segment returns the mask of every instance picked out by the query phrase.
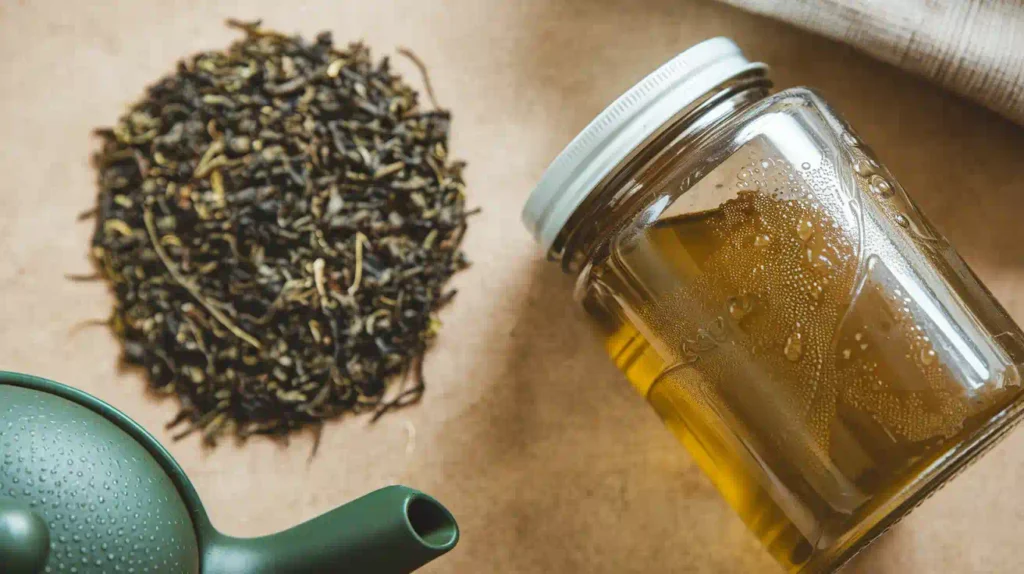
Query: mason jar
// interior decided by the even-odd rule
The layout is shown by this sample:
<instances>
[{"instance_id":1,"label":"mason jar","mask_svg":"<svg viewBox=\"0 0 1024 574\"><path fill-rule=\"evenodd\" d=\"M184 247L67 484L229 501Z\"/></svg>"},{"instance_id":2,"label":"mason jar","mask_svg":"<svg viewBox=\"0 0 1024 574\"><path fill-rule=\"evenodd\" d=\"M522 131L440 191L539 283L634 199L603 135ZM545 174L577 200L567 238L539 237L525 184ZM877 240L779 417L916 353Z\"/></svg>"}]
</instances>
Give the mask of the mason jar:
<instances>
[{"instance_id":1,"label":"mason jar","mask_svg":"<svg viewBox=\"0 0 1024 574\"><path fill-rule=\"evenodd\" d=\"M525 206L524 221L550 258L576 277L576 298L593 319L610 357L674 433L769 552L789 571L816 572L834 569L893 524L1004 434L1021 417L1024 335L860 137L814 90L798 87L771 94L765 65L749 62L731 40L716 37L687 50L645 78L599 115L550 165Z\"/></svg>"}]
</instances>

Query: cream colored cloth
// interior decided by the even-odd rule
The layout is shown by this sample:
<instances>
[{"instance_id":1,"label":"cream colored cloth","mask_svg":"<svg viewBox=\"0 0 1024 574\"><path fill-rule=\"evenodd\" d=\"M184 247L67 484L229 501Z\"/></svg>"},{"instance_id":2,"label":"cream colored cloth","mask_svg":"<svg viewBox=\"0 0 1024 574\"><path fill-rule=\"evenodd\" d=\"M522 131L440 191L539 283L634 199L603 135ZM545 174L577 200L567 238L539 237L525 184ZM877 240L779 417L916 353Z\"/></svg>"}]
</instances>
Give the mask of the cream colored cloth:
<instances>
[{"instance_id":1,"label":"cream colored cloth","mask_svg":"<svg viewBox=\"0 0 1024 574\"><path fill-rule=\"evenodd\" d=\"M1024 126L1024 0L721 0L729 4L785 21L854 46L879 59L920 75L985 106Z\"/></svg>"}]
</instances>

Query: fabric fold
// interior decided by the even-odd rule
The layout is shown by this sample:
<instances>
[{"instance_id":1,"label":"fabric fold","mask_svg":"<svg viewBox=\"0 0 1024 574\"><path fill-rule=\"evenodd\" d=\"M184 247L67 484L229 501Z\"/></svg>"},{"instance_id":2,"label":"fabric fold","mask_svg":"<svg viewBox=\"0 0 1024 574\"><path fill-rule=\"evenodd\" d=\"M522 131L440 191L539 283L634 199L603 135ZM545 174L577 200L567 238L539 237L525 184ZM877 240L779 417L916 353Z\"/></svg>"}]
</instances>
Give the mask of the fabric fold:
<instances>
[{"instance_id":1,"label":"fabric fold","mask_svg":"<svg viewBox=\"0 0 1024 574\"><path fill-rule=\"evenodd\" d=\"M879 59L921 76L989 108L1019 124L1024 125L1024 0L719 0L725 3L753 12L781 20L851 45Z\"/></svg>"}]
</instances>

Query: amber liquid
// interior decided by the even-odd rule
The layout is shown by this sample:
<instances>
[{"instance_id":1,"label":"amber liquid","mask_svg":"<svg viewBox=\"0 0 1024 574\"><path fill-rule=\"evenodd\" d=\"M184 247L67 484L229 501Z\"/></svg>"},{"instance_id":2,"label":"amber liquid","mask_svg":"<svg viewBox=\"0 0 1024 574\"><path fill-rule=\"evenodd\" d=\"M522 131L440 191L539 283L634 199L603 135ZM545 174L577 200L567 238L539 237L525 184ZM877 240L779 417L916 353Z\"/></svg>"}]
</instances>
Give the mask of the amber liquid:
<instances>
[{"instance_id":1,"label":"amber liquid","mask_svg":"<svg viewBox=\"0 0 1024 574\"><path fill-rule=\"evenodd\" d=\"M793 572L809 564L829 564L827 555L885 516L882 510L892 498L912 487L954 447L976 433L1020 394L1020 377L1016 365L1023 338L1012 323L984 320L1001 313L984 290L966 285L949 262L960 260L900 198L859 197L864 203L848 209L835 170L795 177L785 161L760 153L749 166L764 165L758 185L743 185L742 169L727 200L712 208L668 210L654 223L622 237L590 271L582 302L604 328L607 349L615 362L697 460L727 500L776 559ZM863 179L864 188L845 193L866 194L870 179ZM983 307L988 314L981 318L970 309ZM779 191L778 181L796 185Z\"/></svg>"}]
</instances>

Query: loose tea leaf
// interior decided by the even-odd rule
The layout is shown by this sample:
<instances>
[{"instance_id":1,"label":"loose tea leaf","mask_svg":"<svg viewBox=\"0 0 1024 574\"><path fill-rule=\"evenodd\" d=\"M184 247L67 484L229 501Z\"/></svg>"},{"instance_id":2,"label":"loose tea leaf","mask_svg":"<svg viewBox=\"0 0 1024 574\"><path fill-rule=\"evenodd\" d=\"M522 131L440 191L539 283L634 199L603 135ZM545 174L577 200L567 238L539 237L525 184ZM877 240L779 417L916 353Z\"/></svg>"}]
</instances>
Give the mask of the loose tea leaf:
<instances>
[{"instance_id":1,"label":"loose tea leaf","mask_svg":"<svg viewBox=\"0 0 1024 574\"><path fill-rule=\"evenodd\" d=\"M95 158L100 186L91 255L101 275L111 283L116 297L111 323L122 344L125 361L144 367L154 389L179 396L182 411L171 425L187 424L179 437L199 429L208 442L225 433L283 435L308 424L348 412L375 411L376 415L418 401L423 391L422 356L438 329L436 311L454 296L445 283L467 263L459 247L467 222L461 163L448 158L449 112L419 110L416 92L391 71L387 58L374 63L366 46L357 43L338 50L327 32L310 42L261 28L259 23L228 22L246 35L224 51L203 52L179 63L176 72L160 80L110 129L97 130L104 144ZM387 393L389 384L404 372L413 376L412 387Z\"/></svg>"}]
</instances>

